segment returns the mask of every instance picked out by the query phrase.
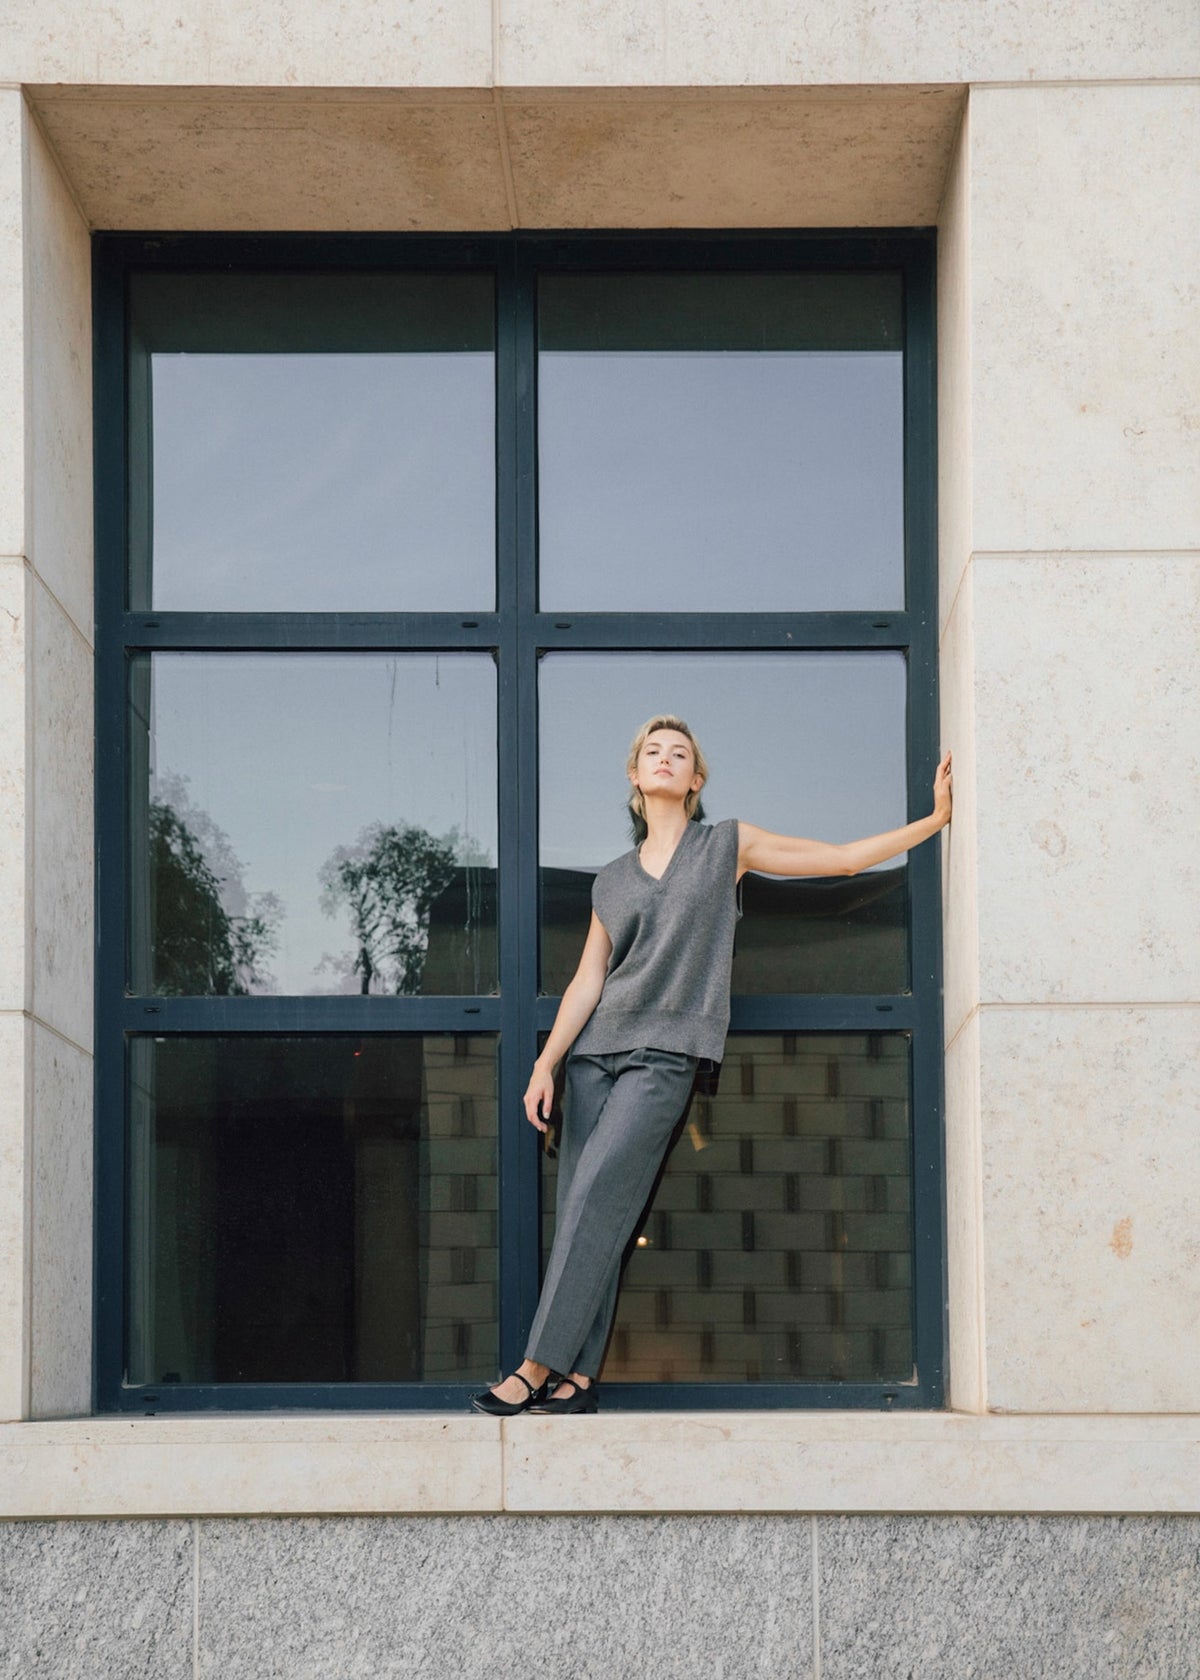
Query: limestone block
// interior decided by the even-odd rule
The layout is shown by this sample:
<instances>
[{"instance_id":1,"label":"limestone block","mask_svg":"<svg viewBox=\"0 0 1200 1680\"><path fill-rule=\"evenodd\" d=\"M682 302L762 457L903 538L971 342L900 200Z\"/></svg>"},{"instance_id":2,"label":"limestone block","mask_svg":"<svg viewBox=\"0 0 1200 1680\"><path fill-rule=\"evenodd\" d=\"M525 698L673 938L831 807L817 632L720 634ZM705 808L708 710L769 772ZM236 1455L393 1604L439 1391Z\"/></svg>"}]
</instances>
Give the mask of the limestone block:
<instances>
[{"instance_id":1,"label":"limestone block","mask_svg":"<svg viewBox=\"0 0 1200 1680\"><path fill-rule=\"evenodd\" d=\"M19 89L0 87L0 557L20 556L25 552L26 494L25 469L25 293L23 217L23 104Z\"/></svg>"},{"instance_id":2,"label":"limestone block","mask_svg":"<svg viewBox=\"0 0 1200 1680\"><path fill-rule=\"evenodd\" d=\"M28 239L31 484L29 559L90 644L93 638L94 599L92 559L93 543L91 367L92 326L90 241L87 229L40 130L26 112L26 143L28 154Z\"/></svg>"},{"instance_id":3,"label":"limestone block","mask_svg":"<svg viewBox=\"0 0 1200 1680\"><path fill-rule=\"evenodd\" d=\"M0 1514L39 1517L298 1513L487 1512L502 1509L500 1422L465 1410L461 1414L401 1412L375 1416L346 1411L311 1414L284 1412L152 1416L126 1415L0 1425Z\"/></svg>"},{"instance_id":4,"label":"limestone block","mask_svg":"<svg viewBox=\"0 0 1200 1680\"><path fill-rule=\"evenodd\" d=\"M41 582L34 578L34 693L33 908L34 912L33 991L35 1013L77 1045L90 1050L93 1036L94 906L94 743L93 656L79 629Z\"/></svg>"},{"instance_id":5,"label":"limestone block","mask_svg":"<svg viewBox=\"0 0 1200 1680\"><path fill-rule=\"evenodd\" d=\"M88 217L105 228L396 230L467 231L523 227L909 225L933 222L963 99L962 89L939 87L768 90L570 89L505 92L497 104L485 90L206 90L184 87L143 90L66 86L33 89L37 112Z\"/></svg>"},{"instance_id":6,"label":"limestone block","mask_svg":"<svg viewBox=\"0 0 1200 1680\"><path fill-rule=\"evenodd\" d=\"M957 88L919 87L899 92L883 89L808 90L802 93L764 89L705 97L700 90L505 94L504 109L520 225L557 228L760 227L915 225L933 223L963 98Z\"/></svg>"},{"instance_id":7,"label":"limestone block","mask_svg":"<svg viewBox=\"0 0 1200 1680\"><path fill-rule=\"evenodd\" d=\"M29 616L27 604L29 587L28 570L22 558L0 559L0 1008L19 1010L28 1007L27 980L27 852L28 658Z\"/></svg>"},{"instance_id":8,"label":"limestone block","mask_svg":"<svg viewBox=\"0 0 1200 1680\"><path fill-rule=\"evenodd\" d=\"M1200 85L1165 84L975 90L970 103L971 241L973 547L978 551L1100 550L1130 552L1200 548L1200 365L1195 254L1200 245L1200 173L1183 163L1200 153Z\"/></svg>"},{"instance_id":9,"label":"limestone block","mask_svg":"<svg viewBox=\"0 0 1200 1680\"><path fill-rule=\"evenodd\" d=\"M393 86L485 86L491 78L491 8L487 0L417 0L403 7L382 7L365 0L326 0L325 4L290 5L284 0L211 0L178 8L161 8L152 0L121 0L81 12L72 0L14 0L7 8L7 27L0 26L0 78L26 82L362 87Z\"/></svg>"},{"instance_id":10,"label":"limestone block","mask_svg":"<svg viewBox=\"0 0 1200 1680\"><path fill-rule=\"evenodd\" d=\"M606 1412L602 1399L600 1415L565 1419L522 1417L503 1424L505 1508L526 1512L871 1511L1031 1512L1036 1511L1200 1511L1200 1425L1190 1417L973 1416L950 1412L827 1410L660 1413Z\"/></svg>"},{"instance_id":11,"label":"limestone block","mask_svg":"<svg viewBox=\"0 0 1200 1680\"><path fill-rule=\"evenodd\" d=\"M5 1606L0 1648L8 1674L32 1677L102 1673L114 1680L192 1673L193 1619L193 1524L188 1521L25 1522L0 1524L0 1600Z\"/></svg>"},{"instance_id":12,"label":"limestone block","mask_svg":"<svg viewBox=\"0 0 1200 1680\"><path fill-rule=\"evenodd\" d=\"M270 1651L272 1675L337 1674L345 1679L452 1672L466 1680L489 1680L494 1675L566 1672L638 1680L647 1674L692 1675L711 1667L716 1653L724 1680L770 1675L777 1680L807 1680L811 1673L811 1572L808 1519L707 1516L666 1518L485 1516L428 1518L206 1521L200 1529L199 1674L230 1680L263 1675L263 1652Z\"/></svg>"},{"instance_id":13,"label":"limestone block","mask_svg":"<svg viewBox=\"0 0 1200 1680\"><path fill-rule=\"evenodd\" d=\"M948 1303L948 1404L957 1411L980 1412L986 1405L986 1374L983 1364L985 1326L983 1320L983 1233L980 1226L981 1172L979 1037L980 1016L977 1009L960 1026L945 1051L945 1155Z\"/></svg>"},{"instance_id":14,"label":"limestone block","mask_svg":"<svg viewBox=\"0 0 1200 1680\"><path fill-rule=\"evenodd\" d=\"M948 1044L979 1001L980 991L978 899L980 893L976 774L977 750L976 736L974 568L970 566L963 576L941 641L939 680L939 748L952 751L953 807L951 823L941 831L944 1038Z\"/></svg>"},{"instance_id":15,"label":"limestone block","mask_svg":"<svg viewBox=\"0 0 1200 1680\"><path fill-rule=\"evenodd\" d=\"M105 228L252 231L408 231L424 229L453 232L509 227L496 109L488 93L463 90L412 97L402 92L223 91L212 96L194 88L113 91L77 87L42 90L34 94L41 119L91 223Z\"/></svg>"},{"instance_id":16,"label":"limestone block","mask_svg":"<svg viewBox=\"0 0 1200 1680\"><path fill-rule=\"evenodd\" d=\"M498 80L505 85L602 85L606 83L700 85L1013 80L1174 76L1195 74L1200 62L1200 26L1185 0L1150 0L1134 22L1121 0L1101 0L1082 9L1067 0L1002 0L985 6L970 0L935 0L918 7L905 0L850 0L844 5L797 6L790 0L750 0L734 7L715 0L665 0L661 7L639 7L630 0L583 7L570 0L506 0L500 14Z\"/></svg>"},{"instance_id":17,"label":"limestone block","mask_svg":"<svg viewBox=\"0 0 1200 1680\"><path fill-rule=\"evenodd\" d=\"M1194 723L1200 709L1200 564L1195 556L1056 556L979 556L973 559L980 981L983 1000L1123 1002L1195 1000L1200 993L1200 872L1194 839L1200 827L1200 740Z\"/></svg>"},{"instance_id":18,"label":"limestone block","mask_svg":"<svg viewBox=\"0 0 1200 1680\"><path fill-rule=\"evenodd\" d=\"M971 553L972 381L971 310L970 130L972 113L968 103L953 147L937 220L937 262L936 287L937 350L938 561L939 628L943 633Z\"/></svg>"},{"instance_id":19,"label":"limestone block","mask_svg":"<svg viewBox=\"0 0 1200 1680\"><path fill-rule=\"evenodd\" d=\"M824 1517L817 1520L821 1680L897 1680L919 1674L926 1680L961 1680L965 1676L1021 1675L1022 1680L1056 1680L1085 1675L1111 1680L1137 1675L1183 1678L1193 1670L1192 1615L1200 1578L1197 1562L1200 1522L1196 1518L1031 1516L941 1518L916 1516Z\"/></svg>"},{"instance_id":20,"label":"limestone block","mask_svg":"<svg viewBox=\"0 0 1200 1680\"><path fill-rule=\"evenodd\" d=\"M26 1296L30 1206L25 1117L31 1079L28 1017L11 1009L0 1014L0 1420L16 1420L27 1415L26 1367L28 1342Z\"/></svg>"},{"instance_id":21,"label":"limestone block","mask_svg":"<svg viewBox=\"0 0 1200 1680\"><path fill-rule=\"evenodd\" d=\"M1194 1190L1200 1171L1200 1006L1149 1008L983 1008L980 1028L983 1282L988 1407L1020 1412L1194 1412L1200 1364L1195 1326L1200 1316L1200 1241L1196 1230Z\"/></svg>"},{"instance_id":22,"label":"limestone block","mask_svg":"<svg viewBox=\"0 0 1200 1680\"><path fill-rule=\"evenodd\" d=\"M37 1022L33 1026L33 1109L36 1117L32 1169L32 1244L30 1416L39 1417L82 1415L91 1411L92 1336L93 1058Z\"/></svg>"}]
</instances>

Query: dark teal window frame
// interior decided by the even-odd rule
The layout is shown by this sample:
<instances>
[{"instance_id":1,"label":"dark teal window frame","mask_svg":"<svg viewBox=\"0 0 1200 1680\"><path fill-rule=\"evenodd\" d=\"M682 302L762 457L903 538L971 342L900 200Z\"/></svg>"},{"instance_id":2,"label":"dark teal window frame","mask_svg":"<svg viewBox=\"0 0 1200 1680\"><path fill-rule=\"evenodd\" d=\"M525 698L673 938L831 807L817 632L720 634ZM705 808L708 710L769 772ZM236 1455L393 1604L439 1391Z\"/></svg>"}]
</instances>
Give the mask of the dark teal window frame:
<instances>
[{"instance_id":1,"label":"dark teal window frame","mask_svg":"<svg viewBox=\"0 0 1200 1680\"><path fill-rule=\"evenodd\" d=\"M518 1363L538 1293L538 1158L534 1133L514 1123L539 1034L552 1024L558 999L537 996L537 665L548 650L899 650L908 664L908 806L911 819L926 813L938 755L934 232L914 229L822 232L523 233L467 236L97 235L93 236L96 590L96 960L94 1409L99 1412L462 1407L469 1387L451 1384L130 1385L124 1381L126 1234L124 1153L127 1043L136 1034L480 1032L500 1034L500 1344L503 1369ZM499 839L500 995L462 998L144 997L126 994L126 667L131 654L162 650L493 650L498 664ZM497 598L491 613L271 613L130 611L127 601L127 288L131 272L234 268L285 273L393 269L484 271L495 275L497 306ZM903 277L905 328L905 608L887 612L541 614L537 608L535 301L539 273L606 270L899 271ZM915 849L909 857L910 989L892 995L735 996L730 1032L900 1032L911 1036L914 1369L911 1382L606 1385L606 1405L632 1409L939 1408L945 1405L947 1346L943 1132L940 842Z\"/></svg>"}]
</instances>

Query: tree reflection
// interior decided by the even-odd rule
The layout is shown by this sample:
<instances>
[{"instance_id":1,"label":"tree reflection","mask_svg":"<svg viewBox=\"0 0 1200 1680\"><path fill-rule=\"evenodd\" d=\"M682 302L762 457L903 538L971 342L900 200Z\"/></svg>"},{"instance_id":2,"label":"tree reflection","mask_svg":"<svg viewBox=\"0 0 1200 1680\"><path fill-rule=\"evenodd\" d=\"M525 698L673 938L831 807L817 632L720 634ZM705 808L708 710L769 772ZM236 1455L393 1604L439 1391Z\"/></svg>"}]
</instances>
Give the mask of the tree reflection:
<instances>
[{"instance_id":1,"label":"tree reflection","mask_svg":"<svg viewBox=\"0 0 1200 1680\"><path fill-rule=\"evenodd\" d=\"M322 885L321 906L327 915L334 915L343 902L348 906L356 949L353 957L324 957L319 967L359 976L359 989L364 995L373 989L402 996L419 993L428 949L430 919L433 906L455 877L464 845L473 851L472 842L464 842L455 828L440 839L417 825L374 823L363 830L355 847L338 847L318 873Z\"/></svg>"},{"instance_id":2,"label":"tree reflection","mask_svg":"<svg viewBox=\"0 0 1200 1680\"><path fill-rule=\"evenodd\" d=\"M149 800L148 819L153 905L156 992L168 995L244 995L273 989L276 981L263 967L264 959L276 950L283 907L278 895L270 892L251 894L245 890L242 865L225 834L205 813L190 806L184 776L166 773L157 780L163 797Z\"/></svg>"}]
</instances>

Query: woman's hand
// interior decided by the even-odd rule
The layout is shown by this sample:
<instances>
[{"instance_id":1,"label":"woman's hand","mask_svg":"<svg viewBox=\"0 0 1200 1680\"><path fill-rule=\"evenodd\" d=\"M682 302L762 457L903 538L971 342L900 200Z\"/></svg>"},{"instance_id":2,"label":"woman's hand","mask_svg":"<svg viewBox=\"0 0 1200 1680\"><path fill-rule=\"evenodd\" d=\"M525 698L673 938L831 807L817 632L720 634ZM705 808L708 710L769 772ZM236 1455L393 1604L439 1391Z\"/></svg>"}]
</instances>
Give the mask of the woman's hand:
<instances>
[{"instance_id":1,"label":"woman's hand","mask_svg":"<svg viewBox=\"0 0 1200 1680\"><path fill-rule=\"evenodd\" d=\"M547 1133L554 1096L554 1079L552 1071L546 1068L541 1062L537 1062L523 1100L527 1119L539 1132Z\"/></svg>"},{"instance_id":2,"label":"woman's hand","mask_svg":"<svg viewBox=\"0 0 1200 1680\"><path fill-rule=\"evenodd\" d=\"M938 765L933 786L934 806L934 813L940 820L942 827L950 822L952 813L952 791L951 752L949 748Z\"/></svg>"}]
</instances>

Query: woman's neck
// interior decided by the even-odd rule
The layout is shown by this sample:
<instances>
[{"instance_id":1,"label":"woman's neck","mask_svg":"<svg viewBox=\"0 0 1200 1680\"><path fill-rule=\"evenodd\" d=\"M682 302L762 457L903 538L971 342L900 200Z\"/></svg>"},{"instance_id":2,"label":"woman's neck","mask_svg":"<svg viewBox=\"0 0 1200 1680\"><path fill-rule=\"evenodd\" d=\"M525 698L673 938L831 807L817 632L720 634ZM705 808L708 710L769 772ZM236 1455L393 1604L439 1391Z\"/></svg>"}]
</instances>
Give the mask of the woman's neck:
<instances>
[{"instance_id":1,"label":"woman's neck","mask_svg":"<svg viewBox=\"0 0 1200 1680\"><path fill-rule=\"evenodd\" d=\"M687 827L689 820L682 808L678 807L660 813L647 804L646 811L647 835L641 845L651 857L666 857L671 854Z\"/></svg>"}]
</instances>

